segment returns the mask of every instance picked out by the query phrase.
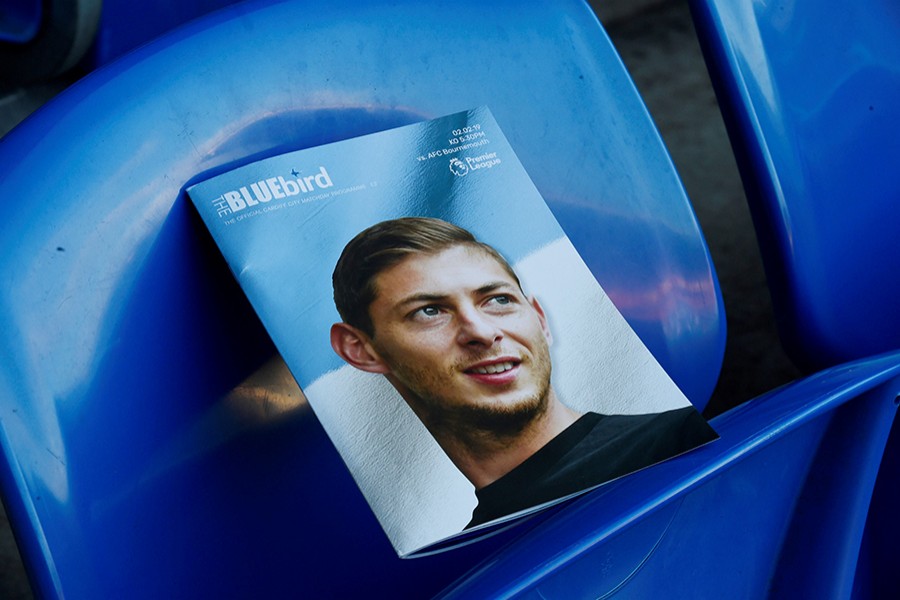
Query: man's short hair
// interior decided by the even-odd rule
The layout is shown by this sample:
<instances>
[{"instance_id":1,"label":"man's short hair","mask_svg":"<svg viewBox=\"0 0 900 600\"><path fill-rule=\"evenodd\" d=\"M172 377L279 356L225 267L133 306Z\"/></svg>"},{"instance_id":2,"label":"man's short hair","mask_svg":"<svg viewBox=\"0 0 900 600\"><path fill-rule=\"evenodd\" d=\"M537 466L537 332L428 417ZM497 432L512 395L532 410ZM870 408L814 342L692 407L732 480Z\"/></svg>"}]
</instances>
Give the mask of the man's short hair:
<instances>
[{"instance_id":1,"label":"man's short hair","mask_svg":"<svg viewBox=\"0 0 900 600\"><path fill-rule=\"evenodd\" d=\"M495 259L521 288L518 277L505 259L492 247L479 241L467 230L437 218L407 217L377 223L356 235L345 247L333 272L334 303L343 321L374 337L374 326L368 309L376 296L375 281L378 274L414 254L431 255L437 254L453 246L466 245L482 250Z\"/></svg>"}]
</instances>

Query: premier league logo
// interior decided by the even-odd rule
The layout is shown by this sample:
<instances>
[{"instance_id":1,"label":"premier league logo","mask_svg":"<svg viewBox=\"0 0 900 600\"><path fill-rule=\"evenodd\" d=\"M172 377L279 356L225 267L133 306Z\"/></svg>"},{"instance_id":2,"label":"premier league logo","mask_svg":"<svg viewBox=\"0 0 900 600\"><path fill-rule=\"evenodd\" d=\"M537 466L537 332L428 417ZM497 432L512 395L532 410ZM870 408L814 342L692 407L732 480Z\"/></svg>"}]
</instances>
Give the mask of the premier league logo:
<instances>
[{"instance_id":1,"label":"premier league logo","mask_svg":"<svg viewBox=\"0 0 900 600\"><path fill-rule=\"evenodd\" d=\"M469 172L469 168L464 162L457 158L452 158L449 164L450 171L459 177L465 176Z\"/></svg>"}]
</instances>

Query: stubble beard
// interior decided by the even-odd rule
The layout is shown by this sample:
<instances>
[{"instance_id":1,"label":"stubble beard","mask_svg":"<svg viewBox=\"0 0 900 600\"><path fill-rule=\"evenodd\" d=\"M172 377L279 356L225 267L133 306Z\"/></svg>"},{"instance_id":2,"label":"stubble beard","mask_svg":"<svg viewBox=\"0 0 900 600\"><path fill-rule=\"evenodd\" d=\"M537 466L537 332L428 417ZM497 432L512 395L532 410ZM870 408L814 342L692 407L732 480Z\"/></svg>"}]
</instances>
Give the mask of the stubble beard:
<instances>
[{"instance_id":1,"label":"stubble beard","mask_svg":"<svg viewBox=\"0 0 900 600\"><path fill-rule=\"evenodd\" d=\"M421 371L409 365L397 364L395 369L410 394L404 394L408 403L435 437L451 436L461 441L476 443L492 440L498 441L515 439L531 424L540 419L548 410L551 394L549 348L543 348L541 352L532 355L533 363L522 362L522 367L533 369L540 384L533 395L512 402L496 401L450 403L438 390L465 368L465 364L454 365L448 371L449 377L443 377ZM480 357L465 363L470 364L486 358Z\"/></svg>"},{"instance_id":2,"label":"stubble beard","mask_svg":"<svg viewBox=\"0 0 900 600\"><path fill-rule=\"evenodd\" d=\"M451 415L447 415L447 424L453 427L457 437L492 437L496 439L513 439L520 435L529 425L546 413L549 405L549 379L535 394L513 404L494 403L488 404L467 404L456 408Z\"/></svg>"}]
</instances>

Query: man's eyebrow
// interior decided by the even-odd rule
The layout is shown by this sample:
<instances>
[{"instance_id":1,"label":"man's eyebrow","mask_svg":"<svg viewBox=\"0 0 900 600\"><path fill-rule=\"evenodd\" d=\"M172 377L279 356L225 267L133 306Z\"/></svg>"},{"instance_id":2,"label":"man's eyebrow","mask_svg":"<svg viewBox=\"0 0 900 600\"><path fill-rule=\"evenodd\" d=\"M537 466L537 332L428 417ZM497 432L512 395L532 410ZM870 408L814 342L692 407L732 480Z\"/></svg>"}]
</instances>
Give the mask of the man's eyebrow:
<instances>
[{"instance_id":1,"label":"man's eyebrow","mask_svg":"<svg viewBox=\"0 0 900 600\"><path fill-rule=\"evenodd\" d=\"M423 302L439 302L447 299L449 296L444 294L422 293L417 293L404 298L395 304L396 307L401 308L408 305Z\"/></svg>"},{"instance_id":2,"label":"man's eyebrow","mask_svg":"<svg viewBox=\"0 0 900 600\"><path fill-rule=\"evenodd\" d=\"M508 289L517 290L518 288L516 285L510 282L500 280L498 281L490 282L478 288L475 292L480 295L490 293L497 290Z\"/></svg>"}]
</instances>

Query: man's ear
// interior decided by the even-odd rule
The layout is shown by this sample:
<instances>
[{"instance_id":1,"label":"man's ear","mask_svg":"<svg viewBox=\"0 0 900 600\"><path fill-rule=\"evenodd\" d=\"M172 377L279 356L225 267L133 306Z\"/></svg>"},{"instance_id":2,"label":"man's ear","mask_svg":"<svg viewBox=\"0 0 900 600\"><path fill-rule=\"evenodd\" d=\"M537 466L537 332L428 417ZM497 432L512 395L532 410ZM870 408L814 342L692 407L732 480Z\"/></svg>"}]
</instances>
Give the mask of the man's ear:
<instances>
[{"instance_id":1,"label":"man's ear","mask_svg":"<svg viewBox=\"0 0 900 600\"><path fill-rule=\"evenodd\" d=\"M330 333L331 345L335 352L346 362L352 366L363 371L384 374L389 372L390 370L370 344L368 336L363 332L344 322L332 325Z\"/></svg>"},{"instance_id":2,"label":"man's ear","mask_svg":"<svg viewBox=\"0 0 900 600\"><path fill-rule=\"evenodd\" d=\"M530 297L530 303L538 315L542 330L549 345L552 345L553 340L546 316L543 309L535 296Z\"/></svg>"}]
</instances>

